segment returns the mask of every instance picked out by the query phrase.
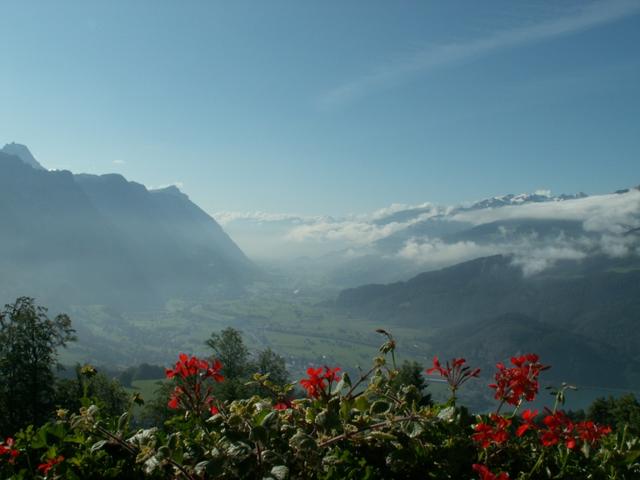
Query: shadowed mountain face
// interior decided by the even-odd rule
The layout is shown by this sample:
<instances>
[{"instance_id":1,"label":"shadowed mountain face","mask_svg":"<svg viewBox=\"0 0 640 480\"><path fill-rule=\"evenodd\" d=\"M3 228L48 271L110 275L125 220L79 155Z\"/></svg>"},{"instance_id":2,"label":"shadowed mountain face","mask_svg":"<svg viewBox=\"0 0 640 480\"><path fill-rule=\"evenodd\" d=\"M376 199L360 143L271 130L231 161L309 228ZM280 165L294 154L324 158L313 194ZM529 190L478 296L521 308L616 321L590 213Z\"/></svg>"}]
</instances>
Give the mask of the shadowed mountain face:
<instances>
[{"instance_id":1,"label":"shadowed mountain face","mask_svg":"<svg viewBox=\"0 0 640 480\"><path fill-rule=\"evenodd\" d=\"M640 261L636 256L614 259L602 256L577 261L564 261L540 274L526 277L510 257L497 255L473 260L440 270L423 273L407 281L384 285L368 285L343 291L336 301L339 310L387 324L418 326L435 333L433 342L443 354L475 356L487 365L504 357L495 356L497 346L506 355L525 350L560 352L563 364L573 365L570 379L578 377L583 383L595 366L617 369L615 375L600 375L618 386L640 380L625 376L626 371L633 372L629 365L639 366L640 358L636 347L640 342Z\"/></svg>"},{"instance_id":2,"label":"shadowed mountain face","mask_svg":"<svg viewBox=\"0 0 640 480\"><path fill-rule=\"evenodd\" d=\"M174 187L150 192L142 185L127 181L120 175L74 175L66 171L49 171L27 164L22 157L0 152L0 221L4 227L0 241L0 264L3 274L0 284L0 295L7 300L25 294L36 296L41 303L55 305L104 303L115 306L133 308L159 306L172 297L192 297L237 291L255 272L254 267L215 221Z\"/></svg>"}]
</instances>

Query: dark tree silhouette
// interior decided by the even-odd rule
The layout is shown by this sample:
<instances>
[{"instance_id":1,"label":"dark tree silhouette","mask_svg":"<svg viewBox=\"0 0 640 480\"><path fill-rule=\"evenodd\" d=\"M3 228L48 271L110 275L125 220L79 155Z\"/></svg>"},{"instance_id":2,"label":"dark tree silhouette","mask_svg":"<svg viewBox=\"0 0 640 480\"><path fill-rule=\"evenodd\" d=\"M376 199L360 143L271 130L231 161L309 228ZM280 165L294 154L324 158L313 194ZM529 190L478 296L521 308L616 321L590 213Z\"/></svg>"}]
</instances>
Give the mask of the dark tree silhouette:
<instances>
[{"instance_id":1,"label":"dark tree silhouette","mask_svg":"<svg viewBox=\"0 0 640 480\"><path fill-rule=\"evenodd\" d=\"M59 367L57 360L57 350L75 339L70 318L63 314L50 319L47 314L47 308L35 305L33 298L21 297L12 304L6 305L0 316L0 397L0 434L9 434L29 424L41 425L50 417L54 404L55 381L54 368Z\"/></svg>"}]
</instances>

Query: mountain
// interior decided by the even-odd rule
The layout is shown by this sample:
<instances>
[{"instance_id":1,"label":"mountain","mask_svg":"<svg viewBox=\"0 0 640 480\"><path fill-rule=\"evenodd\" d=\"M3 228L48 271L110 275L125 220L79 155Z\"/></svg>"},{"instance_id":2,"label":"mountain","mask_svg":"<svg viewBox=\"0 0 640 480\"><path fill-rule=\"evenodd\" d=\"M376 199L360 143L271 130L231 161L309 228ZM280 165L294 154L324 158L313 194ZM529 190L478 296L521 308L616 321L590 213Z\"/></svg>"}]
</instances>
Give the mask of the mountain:
<instances>
[{"instance_id":1,"label":"mountain","mask_svg":"<svg viewBox=\"0 0 640 480\"><path fill-rule=\"evenodd\" d=\"M103 304L131 308L162 306L167 299L179 297L200 297L237 291L256 273L256 269L216 222L176 188L149 191L143 185L126 181L121 175L74 175L67 171L50 171L36 167L22 158L2 151L0 155L0 221L4 227L0 243L0 264L3 274L0 284L0 295L8 301L19 295L36 296L41 303L52 305L81 304ZM10 146L9 150L21 150L18 146Z\"/></svg>"},{"instance_id":2,"label":"mountain","mask_svg":"<svg viewBox=\"0 0 640 480\"><path fill-rule=\"evenodd\" d=\"M637 369L640 359L637 347L640 342L640 258L633 256L616 258L597 256L579 261L564 261L536 275L526 276L511 256L498 255L476 259L439 270L422 273L407 281L383 285L367 285L342 291L335 302L341 312L389 325L420 327L435 334L431 342L442 351L452 354L477 355L489 363L487 357L492 350L488 345L500 345L504 353L528 350L551 352L559 349L576 371L571 374L583 380L588 376L589 366L599 362L610 367L622 360ZM627 385L632 380L618 369L617 385Z\"/></svg>"},{"instance_id":3,"label":"mountain","mask_svg":"<svg viewBox=\"0 0 640 480\"><path fill-rule=\"evenodd\" d=\"M29 149L24 145L13 142L9 144L6 144L0 151L8 155L12 155L17 157L25 163L33 168L40 170L44 170L44 169L31 153Z\"/></svg>"},{"instance_id":4,"label":"mountain","mask_svg":"<svg viewBox=\"0 0 640 480\"><path fill-rule=\"evenodd\" d=\"M462 357L466 358L470 365L481 367L484 372L494 372L497 361L504 361L514 355L523 353L534 352L540 356L544 364L553 366L544 376L545 380L559 383L565 381L572 384L590 386L596 383L601 387L618 388L626 386L637 386L640 379L638 372L639 362L631 356L596 338L592 338L556 325L539 321L523 314L511 313L477 321L473 325L457 326L445 329L437 335L437 351L443 358Z\"/></svg>"},{"instance_id":5,"label":"mountain","mask_svg":"<svg viewBox=\"0 0 640 480\"><path fill-rule=\"evenodd\" d=\"M586 198L588 195L582 192L575 194L563 194L556 196L551 195L549 191L540 191L533 193L511 194L496 196L476 202L468 207L462 207L458 210L466 211L471 210L476 210L488 208L496 208L534 203L554 202Z\"/></svg>"}]
</instances>

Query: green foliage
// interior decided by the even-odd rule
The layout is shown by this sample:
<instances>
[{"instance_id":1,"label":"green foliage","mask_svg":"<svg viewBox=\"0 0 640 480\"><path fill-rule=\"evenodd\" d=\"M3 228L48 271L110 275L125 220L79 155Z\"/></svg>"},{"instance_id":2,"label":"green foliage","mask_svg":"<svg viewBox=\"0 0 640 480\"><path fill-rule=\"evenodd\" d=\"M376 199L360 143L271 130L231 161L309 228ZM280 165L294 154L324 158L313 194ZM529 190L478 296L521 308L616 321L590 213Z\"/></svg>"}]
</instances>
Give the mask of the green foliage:
<instances>
[{"instance_id":1,"label":"green foliage","mask_svg":"<svg viewBox=\"0 0 640 480\"><path fill-rule=\"evenodd\" d=\"M62 379L57 381L55 396L55 407L72 411L78 411L84 402L89 402L97 405L106 416L117 416L127 407L128 395L118 380L109 378L101 372L89 373L86 368L78 365L76 369L76 379Z\"/></svg>"},{"instance_id":2,"label":"green foliage","mask_svg":"<svg viewBox=\"0 0 640 480\"><path fill-rule=\"evenodd\" d=\"M461 479L576 479L580 478L630 480L640 478L640 439L625 426L612 434L607 426L571 419L555 409L540 416L534 411L521 409L528 392L538 393L538 375L544 370L533 354L511 359L512 366L502 368L496 392L506 389L495 414L473 416L454 397L442 404L432 404L425 399L421 365L405 362L397 369L395 362L395 340L385 331L388 341L383 345L371 368L354 380L338 368L309 368L301 384L309 398L291 399L296 384L272 382L272 366L283 366L280 358L271 351L258 356L253 364L238 332L233 332L213 338L218 351L237 361L233 371L246 375L250 368L261 367L263 371L253 374L247 388L264 393L223 400L209 396L210 386L220 381L220 362L184 355L167 374L168 379L162 386L173 399L171 412L162 404L164 411L155 419L162 424L140 429L130 422L136 398L132 398L121 415L109 410L110 402L100 397L101 375L88 365L78 370L77 383L66 383L65 399L75 392L81 395L77 411L59 410L56 418L39 427L29 426L0 442L0 478L131 479L265 479L274 480L313 479ZM434 359L434 370L456 387L479 381L473 373L462 377L467 368L463 358L441 363ZM606 409L596 406L594 412L614 414L614 418L635 418L636 399L625 399ZM510 413L500 412L503 407L513 407Z\"/></svg>"},{"instance_id":3,"label":"green foliage","mask_svg":"<svg viewBox=\"0 0 640 480\"><path fill-rule=\"evenodd\" d=\"M0 477L20 479L33 478L48 468L47 478L195 479L324 479L449 479L472 480L483 468L494 474L482 474L482 478L541 479L637 479L640 474L640 440L627 430L608 434L607 428L592 426L593 437L583 436L582 430L567 422L558 430L545 418L544 423L526 420L517 414L521 401L511 414L473 417L465 408L450 402L440 405L420 405L414 398L422 383L417 378L418 365L407 363L396 369L382 356L374 359L372 368L353 382L346 373L339 377L336 369L310 369L305 388L313 395L309 398L288 401L295 384L278 385L270 381L268 375L256 373L252 380L280 401L258 395L216 403L219 409L202 417L189 410L168 418L164 431L154 427L135 430L130 423L131 404L127 413L115 417L94 404L81 406L77 413L60 412L58 418L38 428L29 427L17 433L11 443L18 455L8 460L0 454ZM195 359L193 371L187 371L176 367L173 380L179 380L184 395L210 375L212 364ZM548 415L564 420L562 413L553 411ZM407 379L410 384L405 386L400 379ZM384 350L391 354L392 345ZM500 420L502 427L493 427Z\"/></svg>"},{"instance_id":4,"label":"green foliage","mask_svg":"<svg viewBox=\"0 0 640 480\"><path fill-rule=\"evenodd\" d=\"M139 380L155 380L164 377L164 368L158 365L151 365L147 363L143 363L134 367L130 367L121 372L118 376L118 380L123 386L131 388L134 381Z\"/></svg>"},{"instance_id":5,"label":"green foliage","mask_svg":"<svg viewBox=\"0 0 640 480\"><path fill-rule=\"evenodd\" d=\"M389 384L397 390L406 389L411 387L415 388L412 400L421 406L427 406L432 404L431 395L425 391L427 387L427 383L423 374L425 368L417 362L405 360L400 367L397 374Z\"/></svg>"},{"instance_id":6,"label":"green foliage","mask_svg":"<svg viewBox=\"0 0 640 480\"><path fill-rule=\"evenodd\" d=\"M52 319L47 316L47 309L35 305L33 298L21 297L0 312L0 372L0 433L12 432L30 424L40 425L48 419L54 407L54 375L53 368L57 366L57 349L64 346L75 339L70 319L65 315L59 315Z\"/></svg>"},{"instance_id":7,"label":"green foliage","mask_svg":"<svg viewBox=\"0 0 640 480\"><path fill-rule=\"evenodd\" d=\"M621 430L626 427L629 433L640 437L640 404L634 395L628 394L617 398L611 397L605 398L600 398L594 401L587 412L587 418L596 422L609 425L616 429Z\"/></svg>"},{"instance_id":8,"label":"green foliage","mask_svg":"<svg viewBox=\"0 0 640 480\"><path fill-rule=\"evenodd\" d=\"M215 396L222 400L231 400L246 397L256 393L268 396L269 392L265 388L255 384L249 385L252 373L268 374L270 382L280 385L286 384L289 378L284 359L279 355L269 348L258 352L252 356L245 344L242 337L242 332L230 327L218 333L212 333L206 344L214 351L214 355L223 365L222 372L226 381L215 386Z\"/></svg>"},{"instance_id":9,"label":"green foliage","mask_svg":"<svg viewBox=\"0 0 640 480\"><path fill-rule=\"evenodd\" d=\"M241 332L231 327L225 329L219 333L212 333L211 338L207 340L206 344L214 351L215 355L223 364L223 373L229 379L235 379L243 377L246 373L249 357L249 352L243 341Z\"/></svg>"}]
</instances>

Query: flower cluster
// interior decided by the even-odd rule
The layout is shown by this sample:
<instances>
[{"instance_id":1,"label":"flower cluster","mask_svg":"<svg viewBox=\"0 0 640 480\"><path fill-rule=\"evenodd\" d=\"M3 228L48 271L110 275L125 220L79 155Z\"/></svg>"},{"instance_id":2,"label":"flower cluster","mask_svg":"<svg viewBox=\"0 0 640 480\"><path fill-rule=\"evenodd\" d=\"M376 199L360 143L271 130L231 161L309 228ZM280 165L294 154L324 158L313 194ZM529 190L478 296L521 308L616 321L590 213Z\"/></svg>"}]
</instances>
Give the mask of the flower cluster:
<instances>
[{"instance_id":1,"label":"flower cluster","mask_svg":"<svg viewBox=\"0 0 640 480\"><path fill-rule=\"evenodd\" d=\"M337 374L341 369L338 367L331 369L326 366L325 367L315 368L308 368L307 373L308 377L299 381L300 383L305 390L310 398L317 398L327 395L327 389L332 383L340 380L340 378Z\"/></svg>"},{"instance_id":2,"label":"flower cluster","mask_svg":"<svg viewBox=\"0 0 640 480\"><path fill-rule=\"evenodd\" d=\"M514 406L522 402L523 399L527 401L533 401L538 392L539 388L538 377L541 372L549 367L543 365L538 361L539 357L534 354L527 354L517 357L512 357L511 360L512 367L507 367L502 363L497 364L498 371L495 376L495 383L489 386L495 390L495 398Z\"/></svg>"},{"instance_id":3,"label":"flower cluster","mask_svg":"<svg viewBox=\"0 0 640 480\"><path fill-rule=\"evenodd\" d=\"M592 421L583 421L576 424L576 429L578 436L582 441L586 443L593 444L599 442L604 436L609 435L612 431L611 427L596 424Z\"/></svg>"},{"instance_id":4,"label":"flower cluster","mask_svg":"<svg viewBox=\"0 0 640 480\"><path fill-rule=\"evenodd\" d=\"M166 377L170 379L178 376L183 379L187 379L188 377L199 376L206 378L211 378L218 382L222 382L224 379L220 372L222 369L222 364L217 359L212 362L193 356L189 356L183 353L181 353L173 369L166 369L165 371Z\"/></svg>"},{"instance_id":5,"label":"flower cluster","mask_svg":"<svg viewBox=\"0 0 640 480\"><path fill-rule=\"evenodd\" d=\"M591 421L582 421L575 423L564 413L561 411L552 412L547 410L547 413L542 422L544 428L538 427L535 422L538 412L537 410L533 411L527 410L522 414L522 423L517 431L517 436L522 436L527 430L541 430L541 435L540 440L543 445L549 447L563 442L568 448L573 449L577 446L578 441L591 444L595 444L612 431L610 427L599 425Z\"/></svg>"},{"instance_id":6,"label":"flower cluster","mask_svg":"<svg viewBox=\"0 0 640 480\"><path fill-rule=\"evenodd\" d=\"M38 471L43 475L47 476L50 470L60 463L64 461L64 456L60 455L49 459L45 462L37 466Z\"/></svg>"},{"instance_id":7,"label":"flower cluster","mask_svg":"<svg viewBox=\"0 0 640 480\"><path fill-rule=\"evenodd\" d=\"M491 444L500 445L506 442L509 438L509 432L508 430L511 425L512 421L504 417L494 413L489 416L490 423L486 423L482 422L475 425L474 428L475 432L472 436L473 440L479 443L482 448L488 448Z\"/></svg>"},{"instance_id":8,"label":"flower cluster","mask_svg":"<svg viewBox=\"0 0 640 480\"><path fill-rule=\"evenodd\" d=\"M478 472L479 476L479 480L509 480L510 476L506 473L502 472L496 475L497 474L492 473L486 465L478 464L473 464L472 467L474 471Z\"/></svg>"},{"instance_id":9,"label":"flower cluster","mask_svg":"<svg viewBox=\"0 0 640 480\"><path fill-rule=\"evenodd\" d=\"M171 394L167 406L171 409L181 409L196 412L199 416L206 412L213 415L219 411L215 403L212 386L207 380L211 379L215 382L221 382L225 379L221 373L222 365L219 360L210 361L181 353L173 369L165 369L166 378L173 379L178 382Z\"/></svg>"},{"instance_id":10,"label":"flower cluster","mask_svg":"<svg viewBox=\"0 0 640 480\"><path fill-rule=\"evenodd\" d=\"M9 458L9 463L13 463L20 453L19 451L13 448L15 443L13 438L9 437L4 440L4 442L0 443L0 456L5 456L6 454Z\"/></svg>"},{"instance_id":11,"label":"flower cluster","mask_svg":"<svg viewBox=\"0 0 640 480\"><path fill-rule=\"evenodd\" d=\"M574 423L561 411L549 412L542 421L546 428L542 433L540 439L542 444L546 447L552 446L557 444L560 442L564 442L569 449L574 449L577 445L576 440L572 433L574 429Z\"/></svg>"},{"instance_id":12,"label":"flower cluster","mask_svg":"<svg viewBox=\"0 0 640 480\"><path fill-rule=\"evenodd\" d=\"M472 370L470 366L465 365L466 361L464 358L454 358L446 363L443 367L436 355L433 360L433 367L426 370L426 374L432 374L436 372L443 378L446 380L454 396L457 389L464 383L471 378L478 377L480 373L480 369L478 368Z\"/></svg>"}]
</instances>

